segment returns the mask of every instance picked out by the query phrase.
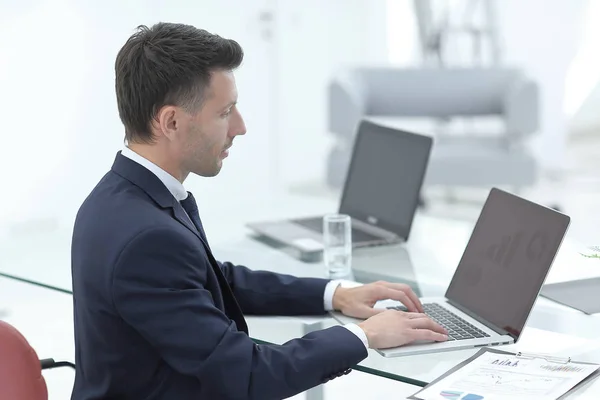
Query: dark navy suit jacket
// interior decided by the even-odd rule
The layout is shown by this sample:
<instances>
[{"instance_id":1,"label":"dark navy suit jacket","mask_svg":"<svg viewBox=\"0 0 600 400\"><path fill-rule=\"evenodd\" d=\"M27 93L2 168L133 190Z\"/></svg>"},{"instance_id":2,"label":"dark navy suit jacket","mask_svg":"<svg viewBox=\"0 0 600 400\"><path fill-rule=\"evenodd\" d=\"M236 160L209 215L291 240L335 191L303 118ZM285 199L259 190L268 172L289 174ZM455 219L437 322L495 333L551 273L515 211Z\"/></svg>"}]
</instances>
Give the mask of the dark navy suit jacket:
<instances>
[{"instance_id":1,"label":"dark navy suit jacket","mask_svg":"<svg viewBox=\"0 0 600 400\"><path fill-rule=\"evenodd\" d=\"M353 333L339 326L319 331L281 345L256 345L249 336L243 314L280 315L324 314L323 295L327 280L299 278L267 272L256 271L215 260L205 239L191 222L180 204L153 173L119 153L111 170L105 175L80 208L75 224L72 245L72 266L76 354L76 375L72 398L76 400L109 399L279 399L291 396L342 374L367 356L363 343Z\"/></svg>"}]
</instances>

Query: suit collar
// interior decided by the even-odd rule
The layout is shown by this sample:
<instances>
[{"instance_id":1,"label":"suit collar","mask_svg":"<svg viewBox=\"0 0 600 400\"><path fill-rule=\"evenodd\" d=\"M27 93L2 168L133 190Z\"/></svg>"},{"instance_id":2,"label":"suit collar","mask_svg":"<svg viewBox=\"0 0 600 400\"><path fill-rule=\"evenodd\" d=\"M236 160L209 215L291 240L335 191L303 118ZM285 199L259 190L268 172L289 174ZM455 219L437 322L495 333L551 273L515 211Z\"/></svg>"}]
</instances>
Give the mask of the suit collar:
<instances>
[{"instance_id":1,"label":"suit collar","mask_svg":"<svg viewBox=\"0 0 600 400\"><path fill-rule=\"evenodd\" d=\"M143 166L159 178L171 193L176 200L180 201L188 197L188 193L182 183L173 176L163 169L149 160L125 146L121 152L121 155L134 161Z\"/></svg>"},{"instance_id":2,"label":"suit collar","mask_svg":"<svg viewBox=\"0 0 600 400\"><path fill-rule=\"evenodd\" d=\"M192 232L204 243L203 239L181 205L175 198L162 181L153 173L145 167L137 162L129 158L122 155L120 150L116 156L114 163L111 170L140 188L146 193L162 208L172 208L174 217Z\"/></svg>"},{"instance_id":3,"label":"suit collar","mask_svg":"<svg viewBox=\"0 0 600 400\"><path fill-rule=\"evenodd\" d=\"M174 207L176 200L161 180L153 173L145 167L138 163L122 155L120 150L116 156L115 160L112 167L112 171L123 177L142 189L162 208Z\"/></svg>"}]
</instances>

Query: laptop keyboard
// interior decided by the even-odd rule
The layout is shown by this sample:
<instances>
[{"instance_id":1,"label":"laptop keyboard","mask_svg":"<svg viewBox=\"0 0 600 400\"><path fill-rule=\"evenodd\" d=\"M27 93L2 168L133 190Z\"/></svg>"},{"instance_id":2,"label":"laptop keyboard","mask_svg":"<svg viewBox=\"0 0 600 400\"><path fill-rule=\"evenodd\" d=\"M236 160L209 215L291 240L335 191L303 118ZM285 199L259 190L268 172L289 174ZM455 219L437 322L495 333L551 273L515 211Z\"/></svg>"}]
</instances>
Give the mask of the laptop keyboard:
<instances>
[{"instance_id":1,"label":"laptop keyboard","mask_svg":"<svg viewBox=\"0 0 600 400\"><path fill-rule=\"evenodd\" d=\"M438 304L434 303L423 304L423 308L426 315L448 330L448 341L462 340L478 338L489 337L489 335L451 312ZM394 307L388 307L388 309L394 309L400 311L407 311L406 307L402 306L398 306Z\"/></svg>"},{"instance_id":2,"label":"laptop keyboard","mask_svg":"<svg viewBox=\"0 0 600 400\"><path fill-rule=\"evenodd\" d=\"M312 218L293 220L293 222L297 224L317 232L323 233L323 219L318 217L316 218ZM382 238L368 233L363 231L352 228L352 234L351 232L353 242L366 242L382 240Z\"/></svg>"}]
</instances>

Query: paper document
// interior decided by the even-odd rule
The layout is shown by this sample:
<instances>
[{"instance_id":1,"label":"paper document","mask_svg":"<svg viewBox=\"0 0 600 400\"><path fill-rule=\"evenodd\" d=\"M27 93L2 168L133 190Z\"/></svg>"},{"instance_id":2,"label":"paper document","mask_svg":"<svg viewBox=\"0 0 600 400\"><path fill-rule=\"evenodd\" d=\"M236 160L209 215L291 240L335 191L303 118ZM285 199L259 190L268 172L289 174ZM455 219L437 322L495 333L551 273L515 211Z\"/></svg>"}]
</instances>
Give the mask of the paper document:
<instances>
[{"instance_id":1,"label":"paper document","mask_svg":"<svg viewBox=\"0 0 600 400\"><path fill-rule=\"evenodd\" d=\"M489 349L484 349L462 367L432 383L419 392L415 394L413 398L425 400L484 400L517 399L537 400L558 399L597 370L600 366L592 364L558 361L536 356L519 356Z\"/></svg>"}]
</instances>

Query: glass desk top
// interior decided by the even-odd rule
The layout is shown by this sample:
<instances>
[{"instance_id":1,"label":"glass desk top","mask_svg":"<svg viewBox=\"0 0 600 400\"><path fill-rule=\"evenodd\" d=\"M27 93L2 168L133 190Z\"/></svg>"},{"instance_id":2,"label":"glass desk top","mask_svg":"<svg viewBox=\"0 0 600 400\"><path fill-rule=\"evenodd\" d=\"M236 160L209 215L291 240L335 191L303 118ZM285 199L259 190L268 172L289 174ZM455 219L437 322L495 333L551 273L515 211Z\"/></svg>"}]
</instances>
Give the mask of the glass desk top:
<instances>
[{"instance_id":1,"label":"glass desk top","mask_svg":"<svg viewBox=\"0 0 600 400\"><path fill-rule=\"evenodd\" d=\"M356 250L353 256L353 269L356 280L365 282L383 279L410 284L421 297L443 296L468 240L474 222L451 221L420 216L416 220L410 241L406 244ZM68 291L71 287L70 260L70 230L58 229L25 234L13 233L0 239L0 272L13 275ZM596 337L600 331L600 317L587 315L539 297L528 321L527 327L518 345L530 351L540 350L545 353L567 352ZM247 230L242 227L230 232L226 240L219 240L210 243L217 259L226 260L252 268L308 277L325 277L325 271L321 263L303 263L281 249L273 248L251 238ZM465 350L406 357L386 358L371 350L368 358L358 366L366 372L410 383L428 382L459 362L473 354L475 350ZM301 336L310 330L325 328L337 323L334 319L327 316L322 318L248 317L251 335L255 339L279 344ZM600 275L600 266L597 261L584 259L576 251L577 245L566 239L546 282L554 282Z\"/></svg>"}]
</instances>

